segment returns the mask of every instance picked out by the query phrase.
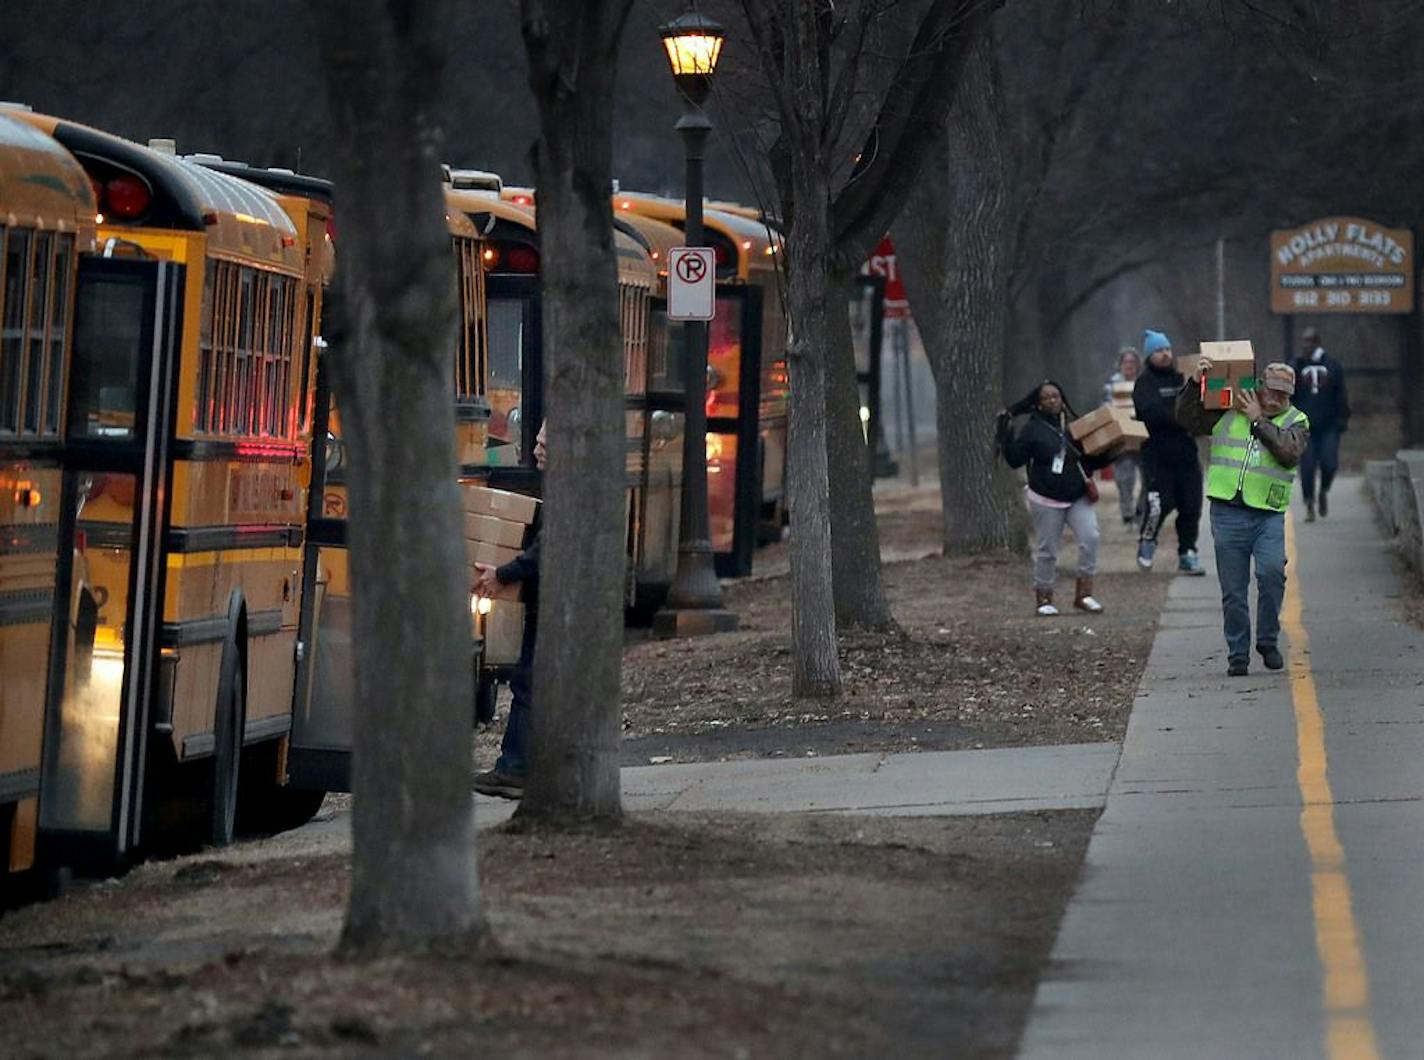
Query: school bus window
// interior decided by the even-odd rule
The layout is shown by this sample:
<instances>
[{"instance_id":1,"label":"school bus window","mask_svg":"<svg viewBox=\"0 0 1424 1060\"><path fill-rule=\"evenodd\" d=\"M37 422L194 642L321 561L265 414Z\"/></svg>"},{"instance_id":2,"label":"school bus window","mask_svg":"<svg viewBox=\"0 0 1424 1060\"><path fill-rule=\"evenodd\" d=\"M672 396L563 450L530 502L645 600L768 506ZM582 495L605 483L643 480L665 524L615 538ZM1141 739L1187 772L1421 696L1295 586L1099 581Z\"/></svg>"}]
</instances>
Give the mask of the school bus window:
<instances>
[{"instance_id":1,"label":"school bus window","mask_svg":"<svg viewBox=\"0 0 1424 1060\"><path fill-rule=\"evenodd\" d=\"M3 331L0 335L0 432L17 433L19 429L24 343L24 316L26 305L26 281L29 275L30 232L12 229L7 232L4 261Z\"/></svg>"},{"instance_id":2,"label":"school bus window","mask_svg":"<svg viewBox=\"0 0 1424 1060\"><path fill-rule=\"evenodd\" d=\"M39 433L42 407L42 386L45 375L46 325L49 317L46 299L49 292L53 237L52 233L37 233L32 258L32 275L30 287L30 310L27 316L28 368L26 374L24 412L24 431L34 435Z\"/></svg>"},{"instance_id":3,"label":"school bus window","mask_svg":"<svg viewBox=\"0 0 1424 1060\"><path fill-rule=\"evenodd\" d=\"M210 430L211 398L213 380L213 318L216 310L214 300L215 296L214 283L215 263L209 259L205 264L202 303L205 309L201 314L199 329L199 359L196 392L195 426L198 431Z\"/></svg>"},{"instance_id":4,"label":"school bus window","mask_svg":"<svg viewBox=\"0 0 1424 1060\"><path fill-rule=\"evenodd\" d=\"M306 434L311 429L312 402L307 399L311 383L311 365L317 337L316 330L316 297L315 290L309 286L305 292L303 326L301 331L303 348L302 353L300 380L301 384L298 396L300 416L298 427L299 433Z\"/></svg>"},{"instance_id":5,"label":"school bus window","mask_svg":"<svg viewBox=\"0 0 1424 1060\"><path fill-rule=\"evenodd\" d=\"M479 314L479 306L483 303L482 292L484 273L478 262L479 245L469 240L455 240L461 315L461 333L456 352L455 388L457 401L469 401L485 393L484 379L487 356L485 338Z\"/></svg>"},{"instance_id":6,"label":"school bus window","mask_svg":"<svg viewBox=\"0 0 1424 1060\"><path fill-rule=\"evenodd\" d=\"M49 355L44 430L48 436L59 436L64 378L66 345L68 338L66 324L71 308L72 293L71 276L74 265L74 237L68 233L57 237L49 331Z\"/></svg>"},{"instance_id":7,"label":"school bus window","mask_svg":"<svg viewBox=\"0 0 1424 1060\"><path fill-rule=\"evenodd\" d=\"M145 289L142 281L131 277L111 277L90 282L76 308L68 434L73 438L120 440L133 438L138 365L143 344L143 309Z\"/></svg>"},{"instance_id":8,"label":"school bus window","mask_svg":"<svg viewBox=\"0 0 1424 1060\"><path fill-rule=\"evenodd\" d=\"M240 293L236 357L237 369L233 399L231 432L235 434L251 434L249 411L251 406L253 383L253 334L256 311L256 274L243 268L239 273Z\"/></svg>"}]
</instances>

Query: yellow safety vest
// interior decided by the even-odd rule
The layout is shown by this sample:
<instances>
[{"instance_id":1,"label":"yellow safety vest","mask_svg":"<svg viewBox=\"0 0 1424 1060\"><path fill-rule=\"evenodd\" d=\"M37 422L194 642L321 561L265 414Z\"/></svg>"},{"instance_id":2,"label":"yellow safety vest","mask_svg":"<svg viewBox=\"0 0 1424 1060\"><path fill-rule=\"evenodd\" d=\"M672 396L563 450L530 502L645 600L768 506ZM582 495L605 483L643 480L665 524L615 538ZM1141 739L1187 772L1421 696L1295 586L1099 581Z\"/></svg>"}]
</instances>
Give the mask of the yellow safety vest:
<instances>
[{"instance_id":1,"label":"yellow safety vest","mask_svg":"<svg viewBox=\"0 0 1424 1060\"><path fill-rule=\"evenodd\" d=\"M1295 472L1281 465L1251 432L1249 418L1235 410L1230 410L1222 416L1212 431L1206 493L1209 498L1230 502L1239 492L1246 506L1268 511L1284 512L1289 506ZM1309 422L1307 416L1293 406L1289 406L1270 421L1275 425L1284 429Z\"/></svg>"}]
</instances>

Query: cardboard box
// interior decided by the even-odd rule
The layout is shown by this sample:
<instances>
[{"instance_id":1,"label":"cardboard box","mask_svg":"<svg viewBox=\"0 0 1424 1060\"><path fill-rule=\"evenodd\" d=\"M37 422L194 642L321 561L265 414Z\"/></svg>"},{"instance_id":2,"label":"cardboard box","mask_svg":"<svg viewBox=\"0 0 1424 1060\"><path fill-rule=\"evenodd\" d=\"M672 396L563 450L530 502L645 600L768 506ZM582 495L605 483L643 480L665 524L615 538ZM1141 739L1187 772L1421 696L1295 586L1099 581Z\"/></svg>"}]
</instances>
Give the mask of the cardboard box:
<instances>
[{"instance_id":1,"label":"cardboard box","mask_svg":"<svg viewBox=\"0 0 1424 1060\"><path fill-rule=\"evenodd\" d=\"M1149 436L1146 424L1118 413L1108 423L1087 435L1080 443L1086 455L1095 455L1116 450L1127 451L1138 451Z\"/></svg>"},{"instance_id":2,"label":"cardboard box","mask_svg":"<svg viewBox=\"0 0 1424 1060\"><path fill-rule=\"evenodd\" d=\"M540 503L538 499L525 495L478 485L463 484L462 489L465 513L492 517L525 524L533 523Z\"/></svg>"},{"instance_id":3,"label":"cardboard box","mask_svg":"<svg viewBox=\"0 0 1424 1060\"><path fill-rule=\"evenodd\" d=\"M524 605L520 603L502 602L497 604L486 614L476 626L484 638L483 666L509 666L517 663L522 645L524 614Z\"/></svg>"},{"instance_id":4,"label":"cardboard box","mask_svg":"<svg viewBox=\"0 0 1424 1060\"><path fill-rule=\"evenodd\" d=\"M1073 421L1069 426L1069 431L1074 440L1082 440L1103 427L1113 422L1115 418L1115 410L1106 406L1100 407Z\"/></svg>"},{"instance_id":5,"label":"cardboard box","mask_svg":"<svg viewBox=\"0 0 1424 1060\"><path fill-rule=\"evenodd\" d=\"M1135 452L1140 450L1149 437L1148 427L1139 421L1132 419L1122 422L1123 442L1122 449L1126 452Z\"/></svg>"},{"instance_id":6,"label":"cardboard box","mask_svg":"<svg viewBox=\"0 0 1424 1060\"><path fill-rule=\"evenodd\" d=\"M464 517L464 535L466 539L505 547L518 549L523 547L528 528L525 523L490 516L466 513Z\"/></svg>"},{"instance_id":7,"label":"cardboard box","mask_svg":"<svg viewBox=\"0 0 1424 1060\"><path fill-rule=\"evenodd\" d=\"M1133 394L1135 383L1131 382L1115 382L1110 385L1110 403L1112 407L1129 410L1134 409Z\"/></svg>"},{"instance_id":8,"label":"cardboard box","mask_svg":"<svg viewBox=\"0 0 1424 1060\"><path fill-rule=\"evenodd\" d=\"M520 553L520 549L501 546L485 542L466 539L465 544L467 559L470 564L484 564L497 567L505 564L516 558Z\"/></svg>"},{"instance_id":9,"label":"cardboard box","mask_svg":"<svg viewBox=\"0 0 1424 1060\"><path fill-rule=\"evenodd\" d=\"M1246 379L1254 379L1256 373L1254 352L1250 342L1245 340L1220 342L1204 342L1200 344L1200 354L1211 359L1212 366L1207 378L1221 380L1227 385L1235 385Z\"/></svg>"}]
</instances>

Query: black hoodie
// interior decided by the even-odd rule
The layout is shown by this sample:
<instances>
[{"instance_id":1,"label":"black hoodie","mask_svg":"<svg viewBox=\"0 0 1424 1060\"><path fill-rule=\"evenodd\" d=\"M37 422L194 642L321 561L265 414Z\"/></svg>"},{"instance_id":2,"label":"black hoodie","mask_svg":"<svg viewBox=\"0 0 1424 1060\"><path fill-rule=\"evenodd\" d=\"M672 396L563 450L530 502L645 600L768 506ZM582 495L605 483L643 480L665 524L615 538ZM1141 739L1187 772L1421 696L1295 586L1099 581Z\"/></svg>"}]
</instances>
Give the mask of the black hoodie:
<instances>
[{"instance_id":1,"label":"black hoodie","mask_svg":"<svg viewBox=\"0 0 1424 1060\"><path fill-rule=\"evenodd\" d=\"M1086 476L1111 462L1112 457L1106 454L1086 456L1067 430L1067 425L1074 416L1065 401L1064 412L1054 419L1036 407L1037 387L1032 394L1012 407L1010 413L1021 413L1027 405L1033 410L1018 431L1007 429L1003 436L1004 457L1011 468L1027 467L1028 486L1036 493L1048 499L1071 503L1086 494ZM1065 457L1059 473L1054 473L1053 464L1060 451Z\"/></svg>"},{"instance_id":2,"label":"black hoodie","mask_svg":"<svg viewBox=\"0 0 1424 1060\"><path fill-rule=\"evenodd\" d=\"M1197 460L1197 447L1193 438L1178 422L1175 415L1175 400L1185 381L1175 362L1165 371L1154 367L1149 360L1135 383L1133 394L1136 416L1148 428L1149 438L1143 448L1144 457L1150 459L1177 458Z\"/></svg>"},{"instance_id":3,"label":"black hoodie","mask_svg":"<svg viewBox=\"0 0 1424 1060\"><path fill-rule=\"evenodd\" d=\"M1310 428L1315 433L1333 428L1342 431L1347 430L1350 413L1343 369L1337 361L1320 348L1316 356L1298 358L1295 363L1296 385L1292 403L1309 418Z\"/></svg>"}]
</instances>

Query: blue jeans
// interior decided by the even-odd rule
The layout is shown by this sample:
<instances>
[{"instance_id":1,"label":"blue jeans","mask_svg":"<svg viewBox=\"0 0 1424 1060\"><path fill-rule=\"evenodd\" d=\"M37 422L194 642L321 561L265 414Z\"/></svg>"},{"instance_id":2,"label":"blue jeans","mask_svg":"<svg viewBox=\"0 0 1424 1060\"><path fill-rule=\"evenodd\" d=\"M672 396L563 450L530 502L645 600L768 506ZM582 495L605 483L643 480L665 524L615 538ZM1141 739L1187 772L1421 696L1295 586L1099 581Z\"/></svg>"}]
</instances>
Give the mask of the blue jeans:
<instances>
[{"instance_id":1,"label":"blue jeans","mask_svg":"<svg viewBox=\"0 0 1424 1060\"><path fill-rule=\"evenodd\" d=\"M1308 502L1314 501L1316 493L1316 471L1319 470L1319 493L1328 493L1336 475L1339 463L1340 430L1333 426L1312 428L1307 448L1301 457L1298 476L1304 498Z\"/></svg>"},{"instance_id":2,"label":"blue jeans","mask_svg":"<svg viewBox=\"0 0 1424 1060\"><path fill-rule=\"evenodd\" d=\"M532 678L536 631L530 624L525 626L520 656L509 681L512 703L501 745L501 752L493 768L500 773L521 776L526 775L532 700Z\"/></svg>"},{"instance_id":3,"label":"blue jeans","mask_svg":"<svg viewBox=\"0 0 1424 1060\"><path fill-rule=\"evenodd\" d=\"M1213 501L1210 514L1218 575L1221 587L1225 637L1230 661L1248 661L1252 643L1249 592L1251 565L1254 559L1257 585L1257 629L1255 643L1258 648L1277 647L1280 627L1279 616L1286 584L1284 514L1241 507Z\"/></svg>"}]
</instances>

